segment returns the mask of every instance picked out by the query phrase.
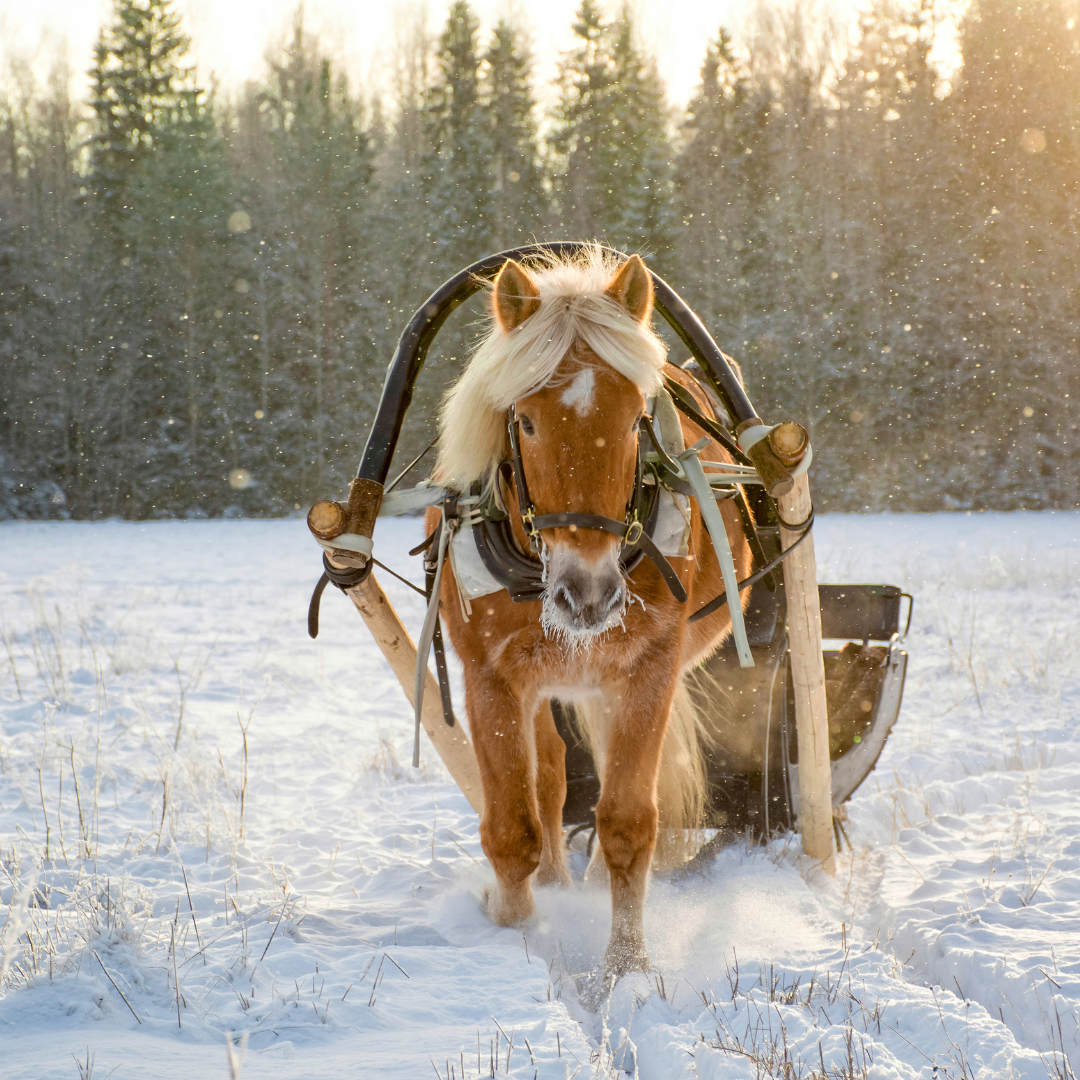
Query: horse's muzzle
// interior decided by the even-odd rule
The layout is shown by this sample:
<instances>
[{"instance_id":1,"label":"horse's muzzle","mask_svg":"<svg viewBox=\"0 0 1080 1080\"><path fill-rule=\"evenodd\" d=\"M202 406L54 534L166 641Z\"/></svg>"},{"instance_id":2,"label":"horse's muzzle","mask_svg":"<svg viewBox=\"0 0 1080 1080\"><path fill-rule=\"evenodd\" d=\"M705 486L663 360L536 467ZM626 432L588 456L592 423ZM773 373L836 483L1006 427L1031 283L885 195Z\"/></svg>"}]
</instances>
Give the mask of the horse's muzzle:
<instances>
[{"instance_id":1,"label":"horse's muzzle","mask_svg":"<svg viewBox=\"0 0 1080 1080\"><path fill-rule=\"evenodd\" d=\"M545 598L548 619L556 624L559 629L573 634L602 632L621 619L627 597L626 584L619 566L617 548L594 564L587 563L574 551L559 547L550 555L547 567L547 590Z\"/></svg>"}]
</instances>

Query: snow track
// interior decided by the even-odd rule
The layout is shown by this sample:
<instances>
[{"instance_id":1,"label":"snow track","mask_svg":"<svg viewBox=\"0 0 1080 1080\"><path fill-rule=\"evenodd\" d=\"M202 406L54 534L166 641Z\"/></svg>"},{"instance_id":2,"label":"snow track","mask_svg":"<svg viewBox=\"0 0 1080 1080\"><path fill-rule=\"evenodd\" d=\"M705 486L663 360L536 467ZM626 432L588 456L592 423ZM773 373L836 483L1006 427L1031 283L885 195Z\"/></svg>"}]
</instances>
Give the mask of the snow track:
<instances>
[{"instance_id":1,"label":"snow track","mask_svg":"<svg viewBox=\"0 0 1080 1080\"><path fill-rule=\"evenodd\" d=\"M728 848L701 876L654 881L646 917L655 973L622 983L598 1015L579 1006L575 978L593 969L607 939L607 895L540 890L536 923L522 932L495 928L482 913L481 892L490 878L472 812L428 747L420 772L407 767L411 727L407 704L353 609L332 590L324 597L321 639L308 641L303 615L319 561L302 521L0 525L0 1076L74 1078L90 1053L98 1076L227 1076L225 1033L248 1037L243 1077L395 1077L504 1075L553 1080L628 1072L649 1080L686 1076L1047 1077L1080 1067L1080 751L1075 734L1080 701L1080 513L1003 515L822 516L816 525L823 581L899 583L916 594L908 683L901 717L877 770L849 805L851 841L831 882L802 867L795 836L761 849ZM380 523L378 555L406 574L418 521ZM390 579L384 582L408 624L420 624L420 601Z\"/></svg>"}]
</instances>

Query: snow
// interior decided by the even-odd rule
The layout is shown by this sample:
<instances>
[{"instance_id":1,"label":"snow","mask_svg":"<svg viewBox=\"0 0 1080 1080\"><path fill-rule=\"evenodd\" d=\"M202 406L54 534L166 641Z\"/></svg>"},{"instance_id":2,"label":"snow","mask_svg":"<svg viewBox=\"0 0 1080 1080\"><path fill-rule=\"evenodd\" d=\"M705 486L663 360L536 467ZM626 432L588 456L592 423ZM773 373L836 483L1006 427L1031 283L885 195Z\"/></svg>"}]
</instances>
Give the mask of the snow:
<instances>
[{"instance_id":1,"label":"snow","mask_svg":"<svg viewBox=\"0 0 1080 1080\"><path fill-rule=\"evenodd\" d=\"M628 1073L652 1080L783 1076L785 1056L799 1076L935 1077L1047 1077L1080 1068L1080 758L1075 732L1080 693L1080 513L824 516L814 526L822 581L899 583L916 597L904 708L878 768L849 804L849 838L834 880L802 862L794 835L760 848L730 847L700 874L654 880L646 916L654 973L622 982L598 1014L581 1007L577 988L602 956L610 917L605 893L539 890L537 921L523 931L493 927L480 907L489 872L479 844L476 818L428 745L420 771L407 767L412 726L407 703L351 606L331 589L324 598L320 639L308 640L304 613L320 560L302 520L0 525L0 1060L4 1077L76 1077L92 1056L95 1076L228 1076L226 1034L247 1038L243 1077L466 1076L498 1074L540 1080ZM421 533L416 519L379 523L376 553L397 571L416 574L405 553ZM381 575L413 632L421 621L420 599Z\"/></svg>"}]
</instances>

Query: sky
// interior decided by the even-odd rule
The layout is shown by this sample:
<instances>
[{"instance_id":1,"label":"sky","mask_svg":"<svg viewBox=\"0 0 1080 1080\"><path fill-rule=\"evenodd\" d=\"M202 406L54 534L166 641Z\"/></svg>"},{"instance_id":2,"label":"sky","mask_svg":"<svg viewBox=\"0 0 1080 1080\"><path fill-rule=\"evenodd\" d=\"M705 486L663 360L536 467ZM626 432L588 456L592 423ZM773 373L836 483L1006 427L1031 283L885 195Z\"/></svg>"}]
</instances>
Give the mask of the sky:
<instances>
[{"instance_id":1,"label":"sky","mask_svg":"<svg viewBox=\"0 0 1080 1080\"><path fill-rule=\"evenodd\" d=\"M267 44L284 37L299 0L173 0L193 41L192 51L204 83L214 73L225 88L235 87L262 74ZM426 7L429 29L437 32L444 22L450 0L397 0L306 0L305 23L344 64L357 84L385 89L389 75L385 58L392 52L396 27ZM673 104L686 104L696 87L707 41L715 36L720 25L738 26L744 0L634 0L643 42L656 58ZM43 65L51 51L66 44L77 90L81 90L100 25L109 15L113 0L0 0L0 56L26 58ZM581 0L472 0L485 32L507 11L531 33L537 61L537 77L542 94L555 75L559 55L571 46L571 20Z\"/></svg>"}]
</instances>

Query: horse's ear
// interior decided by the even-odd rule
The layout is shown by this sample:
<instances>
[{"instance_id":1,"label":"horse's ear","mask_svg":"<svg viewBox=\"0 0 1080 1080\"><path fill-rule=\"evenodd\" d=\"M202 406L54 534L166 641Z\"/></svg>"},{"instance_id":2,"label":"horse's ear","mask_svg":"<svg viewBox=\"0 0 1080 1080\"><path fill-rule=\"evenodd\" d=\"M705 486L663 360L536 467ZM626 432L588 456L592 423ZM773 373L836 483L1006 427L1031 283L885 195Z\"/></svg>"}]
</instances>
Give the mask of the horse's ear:
<instances>
[{"instance_id":1,"label":"horse's ear","mask_svg":"<svg viewBox=\"0 0 1080 1080\"><path fill-rule=\"evenodd\" d=\"M503 264L494 282L493 307L496 320L504 331L508 332L514 329L534 313L539 307L539 290L529 272L512 258Z\"/></svg>"},{"instance_id":2,"label":"horse's ear","mask_svg":"<svg viewBox=\"0 0 1080 1080\"><path fill-rule=\"evenodd\" d=\"M605 290L605 294L626 309L638 322L646 322L651 314L653 303L653 288L651 275L639 256L635 253L622 266Z\"/></svg>"}]
</instances>

